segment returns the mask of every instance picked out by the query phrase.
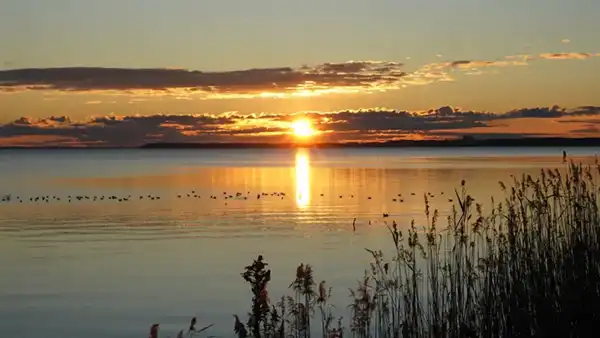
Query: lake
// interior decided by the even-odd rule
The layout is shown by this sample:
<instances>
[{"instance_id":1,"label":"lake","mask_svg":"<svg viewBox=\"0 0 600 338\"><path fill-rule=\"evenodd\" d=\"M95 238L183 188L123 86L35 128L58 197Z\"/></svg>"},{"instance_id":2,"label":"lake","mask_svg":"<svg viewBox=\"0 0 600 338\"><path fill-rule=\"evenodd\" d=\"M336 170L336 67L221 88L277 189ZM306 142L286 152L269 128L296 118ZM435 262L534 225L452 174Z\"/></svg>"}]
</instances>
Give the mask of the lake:
<instances>
[{"instance_id":1,"label":"lake","mask_svg":"<svg viewBox=\"0 0 600 338\"><path fill-rule=\"evenodd\" d=\"M199 327L214 323L208 334L224 337L233 337L233 313L246 318L252 296L239 273L261 253L273 271L269 292L273 300L286 293L299 263L308 263L314 266L316 283L324 279L332 287L337 314L347 317L348 291L362 276L371 259L364 248L384 249L392 246L385 225L393 220L405 228L414 219L423 226L424 193L432 193L431 205L447 215L455 199L454 189L465 179L469 193L486 207L492 196L502 199L498 181L510 182L512 175L537 174L541 168L562 167L562 148L457 148L349 149L220 150L0 150L0 195L6 200L0 204L0 328L3 336L24 338L45 337L146 337L152 323L161 323L161 337L173 336L196 315ZM571 157L590 162L596 153L595 148L566 149Z\"/></svg>"}]
</instances>

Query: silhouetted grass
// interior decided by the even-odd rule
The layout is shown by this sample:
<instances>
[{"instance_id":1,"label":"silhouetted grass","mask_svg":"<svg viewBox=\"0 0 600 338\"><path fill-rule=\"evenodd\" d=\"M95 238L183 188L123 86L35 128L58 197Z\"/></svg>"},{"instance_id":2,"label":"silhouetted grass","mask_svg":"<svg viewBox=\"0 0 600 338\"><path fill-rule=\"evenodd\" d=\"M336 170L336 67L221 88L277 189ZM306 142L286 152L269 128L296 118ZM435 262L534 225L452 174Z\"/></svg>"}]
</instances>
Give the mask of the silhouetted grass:
<instances>
[{"instance_id":1,"label":"silhouetted grass","mask_svg":"<svg viewBox=\"0 0 600 338\"><path fill-rule=\"evenodd\" d=\"M593 329L600 316L600 224L596 176L600 171L600 165L565 164L565 170L543 170L537 178L525 176L515 180L508 187L500 181L500 186L506 193L506 199L498 204L492 200L493 209L485 213L468 193L464 181L456 194L455 205L445 227L439 228L439 212L430 210L428 196L424 195L427 224L424 231L413 222L404 233L394 221L389 227L393 254L385 255L382 251L368 250L374 261L351 294L351 315L344 330L342 318L335 319L329 299L332 291L322 282L316 290L312 267L303 264L298 267L296 277L290 286L293 296L283 298L276 304L271 304L266 291L270 275L262 256L244 271L243 277L251 286L253 295L251 312L246 326L236 318L235 331L238 337L278 338L283 337L308 337L318 331L321 337L391 337L576 337L597 336Z\"/></svg>"}]
</instances>

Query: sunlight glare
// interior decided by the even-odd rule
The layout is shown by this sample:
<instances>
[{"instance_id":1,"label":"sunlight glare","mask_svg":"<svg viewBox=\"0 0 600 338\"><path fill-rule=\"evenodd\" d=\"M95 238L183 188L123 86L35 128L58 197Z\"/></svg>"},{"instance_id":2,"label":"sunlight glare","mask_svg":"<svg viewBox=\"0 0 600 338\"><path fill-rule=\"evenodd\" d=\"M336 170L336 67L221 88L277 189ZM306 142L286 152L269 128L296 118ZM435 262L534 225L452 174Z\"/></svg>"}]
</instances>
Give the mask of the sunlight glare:
<instances>
[{"instance_id":1,"label":"sunlight glare","mask_svg":"<svg viewBox=\"0 0 600 338\"><path fill-rule=\"evenodd\" d=\"M292 123L291 127L295 136L301 138L307 138L312 136L316 133L312 126L310 121L306 119L301 119L303 120L297 120Z\"/></svg>"},{"instance_id":2,"label":"sunlight glare","mask_svg":"<svg viewBox=\"0 0 600 338\"><path fill-rule=\"evenodd\" d=\"M296 156L295 170L296 182L296 201L299 208L307 207L310 201L310 168L308 152L304 149L298 149Z\"/></svg>"}]
</instances>

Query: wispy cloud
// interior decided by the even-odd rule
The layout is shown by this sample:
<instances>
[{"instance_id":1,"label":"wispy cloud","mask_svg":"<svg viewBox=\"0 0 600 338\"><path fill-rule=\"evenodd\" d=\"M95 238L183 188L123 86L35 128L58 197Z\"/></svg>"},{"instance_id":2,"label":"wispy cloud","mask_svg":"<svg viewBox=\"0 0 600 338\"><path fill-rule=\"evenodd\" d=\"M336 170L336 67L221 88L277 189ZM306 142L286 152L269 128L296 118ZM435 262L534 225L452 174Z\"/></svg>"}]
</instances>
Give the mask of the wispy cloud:
<instances>
[{"instance_id":1,"label":"wispy cloud","mask_svg":"<svg viewBox=\"0 0 600 338\"><path fill-rule=\"evenodd\" d=\"M110 104L115 104L118 102L116 101L108 101L96 100L92 100L90 101L86 101L85 104L88 105L93 105Z\"/></svg>"},{"instance_id":2,"label":"wispy cloud","mask_svg":"<svg viewBox=\"0 0 600 338\"><path fill-rule=\"evenodd\" d=\"M38 119L24 117L0 126L0 145L23 145L28 146L51 145L74 146L137 146L150 142L283 142L290 139L290 123L299 117L311 119L320 133L319 140L325 142L343 142L353 140L389 140L394 139L455 137L465 135L477 135L489 137L501 135L526 136L600 136L600 107L586 106L570 109L558 107L525 108L501 113L466 111L447 106L436 109L412 112L381 108L376 108L330 112L300 112L292 115L269 113L244 115L236 113L182 115L176 114L141 116L99 116L76 122L65 116L54 116Z\"/></svg>"},{"instance_id":3,"label":"wispy cloud","mask_svg":"<svg viewBox=\"0 0 600 338\"><path fill-rule=\"evenodd\" d=\"M594 54L590 53L584 53L571 52L567 53L548 53L540 54L540 58L545 59L554 60L558 60L575 59L584 60L590 58L594 56Z\"/></svg>"},{"instance_id":4,"label":"wispy cloud","mask_svg":"<svg viewBox=\"0 0 600 338\"><path fill-rule=\"evenodd\" d=\"M183 99L195 96L208 99L235 98L312 96L339 93L373 92L398 89L412 85L421 85L444 81L454 81L453 73L482 74L485 69L528 65L532 61L539 59L555 60L562 59L586 59L592 57L594 53L566 52L564 53L544 53L536 56L528 55L518 55L508 56L495 60L457 60L426 64L414 69L408 69L402 62L384 61L352 61L304 66L295 68L285 67L214 72L167 68L140 69L87 67L39 68L0 70L0 92L17 92L27 90L40 90L70 93L97 92L140 97L145 96L168 96Z\"/></svg>"},{"instance_id":5,"label":"wispy cloud","mask_svg":"<svg viewBox=\"0 0 600 338\"><path fill-rule=\"evenodd\" d=\"M450 62L429 64L424 66L423 69L441 70L446 69L461 69L463 70L468 69L494 67L522 66L527 65L527 61L531 59L526 56L519 57L515 56L511 56L506 58L502 60L488 61L474 60L459 60Z\"/></svg>"}]
</instances>

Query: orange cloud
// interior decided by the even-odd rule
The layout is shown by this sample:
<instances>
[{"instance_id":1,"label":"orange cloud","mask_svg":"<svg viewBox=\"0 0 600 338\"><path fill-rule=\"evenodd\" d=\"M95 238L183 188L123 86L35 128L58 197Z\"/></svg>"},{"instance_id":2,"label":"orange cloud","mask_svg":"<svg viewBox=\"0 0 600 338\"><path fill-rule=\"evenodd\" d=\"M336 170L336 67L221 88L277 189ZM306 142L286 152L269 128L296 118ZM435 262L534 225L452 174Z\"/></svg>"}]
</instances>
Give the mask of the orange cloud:
<instances>
[{"instance_id":1,"label":"orange cloud","mask_svg":"<svg viewBox=\"0 0 600 338\"><path fill-rule=\"evenodd\" d=\"M510 135L526 135L532 137L600 137L599 121L598 117L588 116L574 118L562 117L546 119L532 118L519 118L502 121L491 121L484 127L477 127L469 129L446 130L439 132L447 135L451 134L462 135L466 134L473 135L484 135L488 136L497 135L505 136Z\"/></svg>"},{"instance_id":2,"label":"orange cloud","mask_svg":"<svg viewBox=\"0 0 600 338\"><path fill-rule=\"evenodd\" d=\"M575 59L584 60L592 57L594 55L590 53L583 53L571 52L569 53L546 53L540 54L540 58L544 59L553 60L560 60Z\"/></svg>"}]
</instances>

